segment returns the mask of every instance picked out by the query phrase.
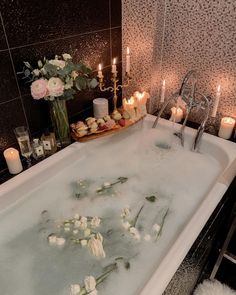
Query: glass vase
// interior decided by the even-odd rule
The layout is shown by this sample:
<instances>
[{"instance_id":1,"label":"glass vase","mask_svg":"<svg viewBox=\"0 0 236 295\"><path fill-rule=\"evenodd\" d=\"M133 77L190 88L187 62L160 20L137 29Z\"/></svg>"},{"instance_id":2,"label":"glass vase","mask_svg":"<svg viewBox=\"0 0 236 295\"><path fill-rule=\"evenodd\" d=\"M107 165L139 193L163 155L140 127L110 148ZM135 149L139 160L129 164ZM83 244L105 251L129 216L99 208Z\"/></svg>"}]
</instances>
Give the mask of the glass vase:
<instances>
[{"instance_id":1,"label":"glass vase","mask_svg":"<svg viewBox=\"0 0 236 295\"><path fill-rule=\"evenodd\" d=\"M66 104L65 100L54 99L53 101L50 101L50 111L51 119L56 137L58 145L58 146L63 147L67 146L71 143L70 134L69 124L67 111Z\"/></svg>"}]
</instances>

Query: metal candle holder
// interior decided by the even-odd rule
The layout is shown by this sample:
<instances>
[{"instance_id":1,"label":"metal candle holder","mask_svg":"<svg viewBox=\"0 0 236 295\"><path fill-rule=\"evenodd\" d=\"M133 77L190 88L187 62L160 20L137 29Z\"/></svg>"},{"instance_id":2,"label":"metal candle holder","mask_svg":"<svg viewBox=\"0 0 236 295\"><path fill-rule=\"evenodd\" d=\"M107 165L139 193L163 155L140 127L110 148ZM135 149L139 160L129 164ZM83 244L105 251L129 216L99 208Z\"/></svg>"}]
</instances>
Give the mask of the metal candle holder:
<instances>
[{"instance_id":1,"label":"metal candle holder","mask_svg":"<svg viewBox=\"0 0 236 295\"><path fill-rule=\"evenodd\" d=\"M130 74L126 72L125 77L125 82L122 86L121 84L118 85L119 80L117 77L117 71L113 71L115 72L112 72L112 76L111 81L113 82L113 86L105 87L104 80L103 81L104 76L102 75L98 76L99 81L99 85L100 91L104 92L106 91L110 91L114 93L113 96L114 111L117 110L117 92L118 90L129 86L131 79L131 78Z\"/></svg>"}]
</instances>

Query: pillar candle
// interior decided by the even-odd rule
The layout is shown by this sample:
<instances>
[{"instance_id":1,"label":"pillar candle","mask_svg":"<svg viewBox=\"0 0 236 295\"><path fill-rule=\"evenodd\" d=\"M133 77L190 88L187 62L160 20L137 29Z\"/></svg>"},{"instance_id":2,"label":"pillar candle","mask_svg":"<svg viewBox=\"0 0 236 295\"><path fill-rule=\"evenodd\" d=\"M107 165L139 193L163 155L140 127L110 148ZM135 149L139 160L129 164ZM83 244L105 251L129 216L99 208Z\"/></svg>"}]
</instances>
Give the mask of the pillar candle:
<instances>
[{"instance_id":1,"label":"pillar candle","mask_svg":"<svg viewBox=\"0 0 236 295\"><path fill-rule=\"evenodd\" d=\"M183 110L180 108L172 107L171 110L172 113L170 118L169 120L173 122L177 122L175 123L181 122L181 121L183 118Z\"/></svg>"},{"instance_id":2,"label":"pillar candle","mask_svg":"<svg viewBox=\"0 0 236 295\"><path fill-rule=\"evenodd\" d=\"M225 117L221 119L221 122L219 131L218 136L225 139L229 139L231 137L235 124L235 120L233 118L229 117Z\"/></svg>"},{"instance_id":3,"label":"pillar candle","mask_svg":"<svg viewBox=\"0 0 236 295\"><path fill-rule=\"evenodd\" d=\"M94 116L96 119L100 118L104 118L103 117L108 115L109 111L108 110L108 100L104 98L97 98L93 100L93 110Z\"/></svg>"},{"instance_id":4,"label":"pillar candle","mask_svg":"<svg viewBox=\"0 0 236 295\"><path fill-rule=\"evenodd\" d=\"M217 112L220 99L221 92L220 91L220 87L221 89L220 84L217 88L216 96L214 102L213 106L212 115L210 116L215 117L216 117Z\"/></svg>"},{"instance_id":5,"label":"pillar candle","mask_svg":"<svg viewBox=\"0 0 236 295\"><path fill-rule=\"evenodd\" d=\"M5 150L4 153L3 152L8 168L9 172L12 174L17 174L23 170L23 169L19 155L19 153L16 149L12 148L9 148Z\"/></svg>"}]
</instances>

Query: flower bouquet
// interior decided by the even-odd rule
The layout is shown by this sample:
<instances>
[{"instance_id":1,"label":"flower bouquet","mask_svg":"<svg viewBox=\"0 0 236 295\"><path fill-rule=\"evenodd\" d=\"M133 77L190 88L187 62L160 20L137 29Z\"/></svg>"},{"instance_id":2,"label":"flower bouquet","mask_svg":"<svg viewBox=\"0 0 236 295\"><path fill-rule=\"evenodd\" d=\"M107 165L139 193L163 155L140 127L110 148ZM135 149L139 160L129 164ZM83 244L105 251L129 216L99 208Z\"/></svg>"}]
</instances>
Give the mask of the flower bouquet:
<instances>
[{"instance_id":1,"label":"flower bouquet","mask_svg":"<svg viewBox=\"0 0 236 295\"><path fill-rule=\"evenodd\" d=\"M33 68L29 62L24 62L25 67L20 74L24 74L23 79L27 79L30 84L31 82L31 94L33 98L37 100L42 99L49 101L51 118L52 122L57 138L62 146L67 145L70 141L68 116L66 106L66 100L73 99L76 92L89 88L89 89L94 88L98 85L96 78L91 78L92 69L81 63L74 63L70 54L64 53L61 57L56 55L54 59L49 60L45 58L38 61L38 68Z\"/></svg>"}]
</instances>

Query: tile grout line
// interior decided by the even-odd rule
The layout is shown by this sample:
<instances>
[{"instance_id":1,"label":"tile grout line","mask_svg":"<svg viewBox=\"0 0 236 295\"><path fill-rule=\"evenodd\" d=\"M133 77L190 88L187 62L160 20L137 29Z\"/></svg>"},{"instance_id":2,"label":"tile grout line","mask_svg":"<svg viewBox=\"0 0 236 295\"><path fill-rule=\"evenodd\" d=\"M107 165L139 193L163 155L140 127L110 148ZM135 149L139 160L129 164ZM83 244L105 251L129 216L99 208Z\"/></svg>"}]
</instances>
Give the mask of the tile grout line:
<instances>
[{"instance_id":1,"label":"tile grout line","mask_svg":"<svg viewBox=\"0 0 236 295\"><path fill-rule=\"evenodd\" d=\"M161 52L160 67L161 76L163 75L162 71L163 61L163 54L164 44L165 34L166 20L166 16L167 6L166 2L168 1L165 0L164 5L164 13L163 28L162 40L161 45Z\"/></svg>"},{"instance_id":2,"label":"tile grout line","mask_svg":"<svg viewBox=\"0 0 236 295\"><path fill-rule=\"evenodd\" d=\"M19 97L21 96L18 96L14 98L6 101L0 102L0 105L3 105L10 102L14 101L21 98Z\"/></svg>"},{"instance_id":3,"label":"tile grout line","mask_svg":"<svg viewBox=\"0 0 236 295\"><path fill-rule=\"evenodd\" d=\"M22 48L36 45L49 43L52 42L57 41L64 40L76 37L87 35L91 34L96 33L107 31L111 29L115 29L121 27L119 26L115 27L109 28L99 30L91 31L83 33L72 35L67 36L53 39L48 39L47 41L43 41L31 43L25 45L10 47L9 45L10 50L13 50ZM1 50L0 51L0 52L3 51L7 50L5 49Z\"/></svg>"},{"instance_id":4,"label":"tile grout line","mask_svg":"<svg viewBox=\"0 0 236 295\"><path fill-rule=\"evenodd\" d=\"M1 12L0 13L0 17L3 29L3 30L5 37L7 45L10 58L14 74L14 75L16 82L17 87L19 94L19 96L21 103L24 115L27 127L29 129L28 119L27 118L24 106L22 97L18 81L15 68L11 52L9 45L9 44L5 28L4 23Z\"/></svg>"},{"instance_id":5,"label":"tile grout line","mask_svg":"<svg viewBox=\"0 0 236 295\"><path fill-rule=\"evenodd\" d=\"M111 0L109 0L109 26L110 40L110 60L112 64L112 35L111 20Z\"/></svg>"}]
</instances>

